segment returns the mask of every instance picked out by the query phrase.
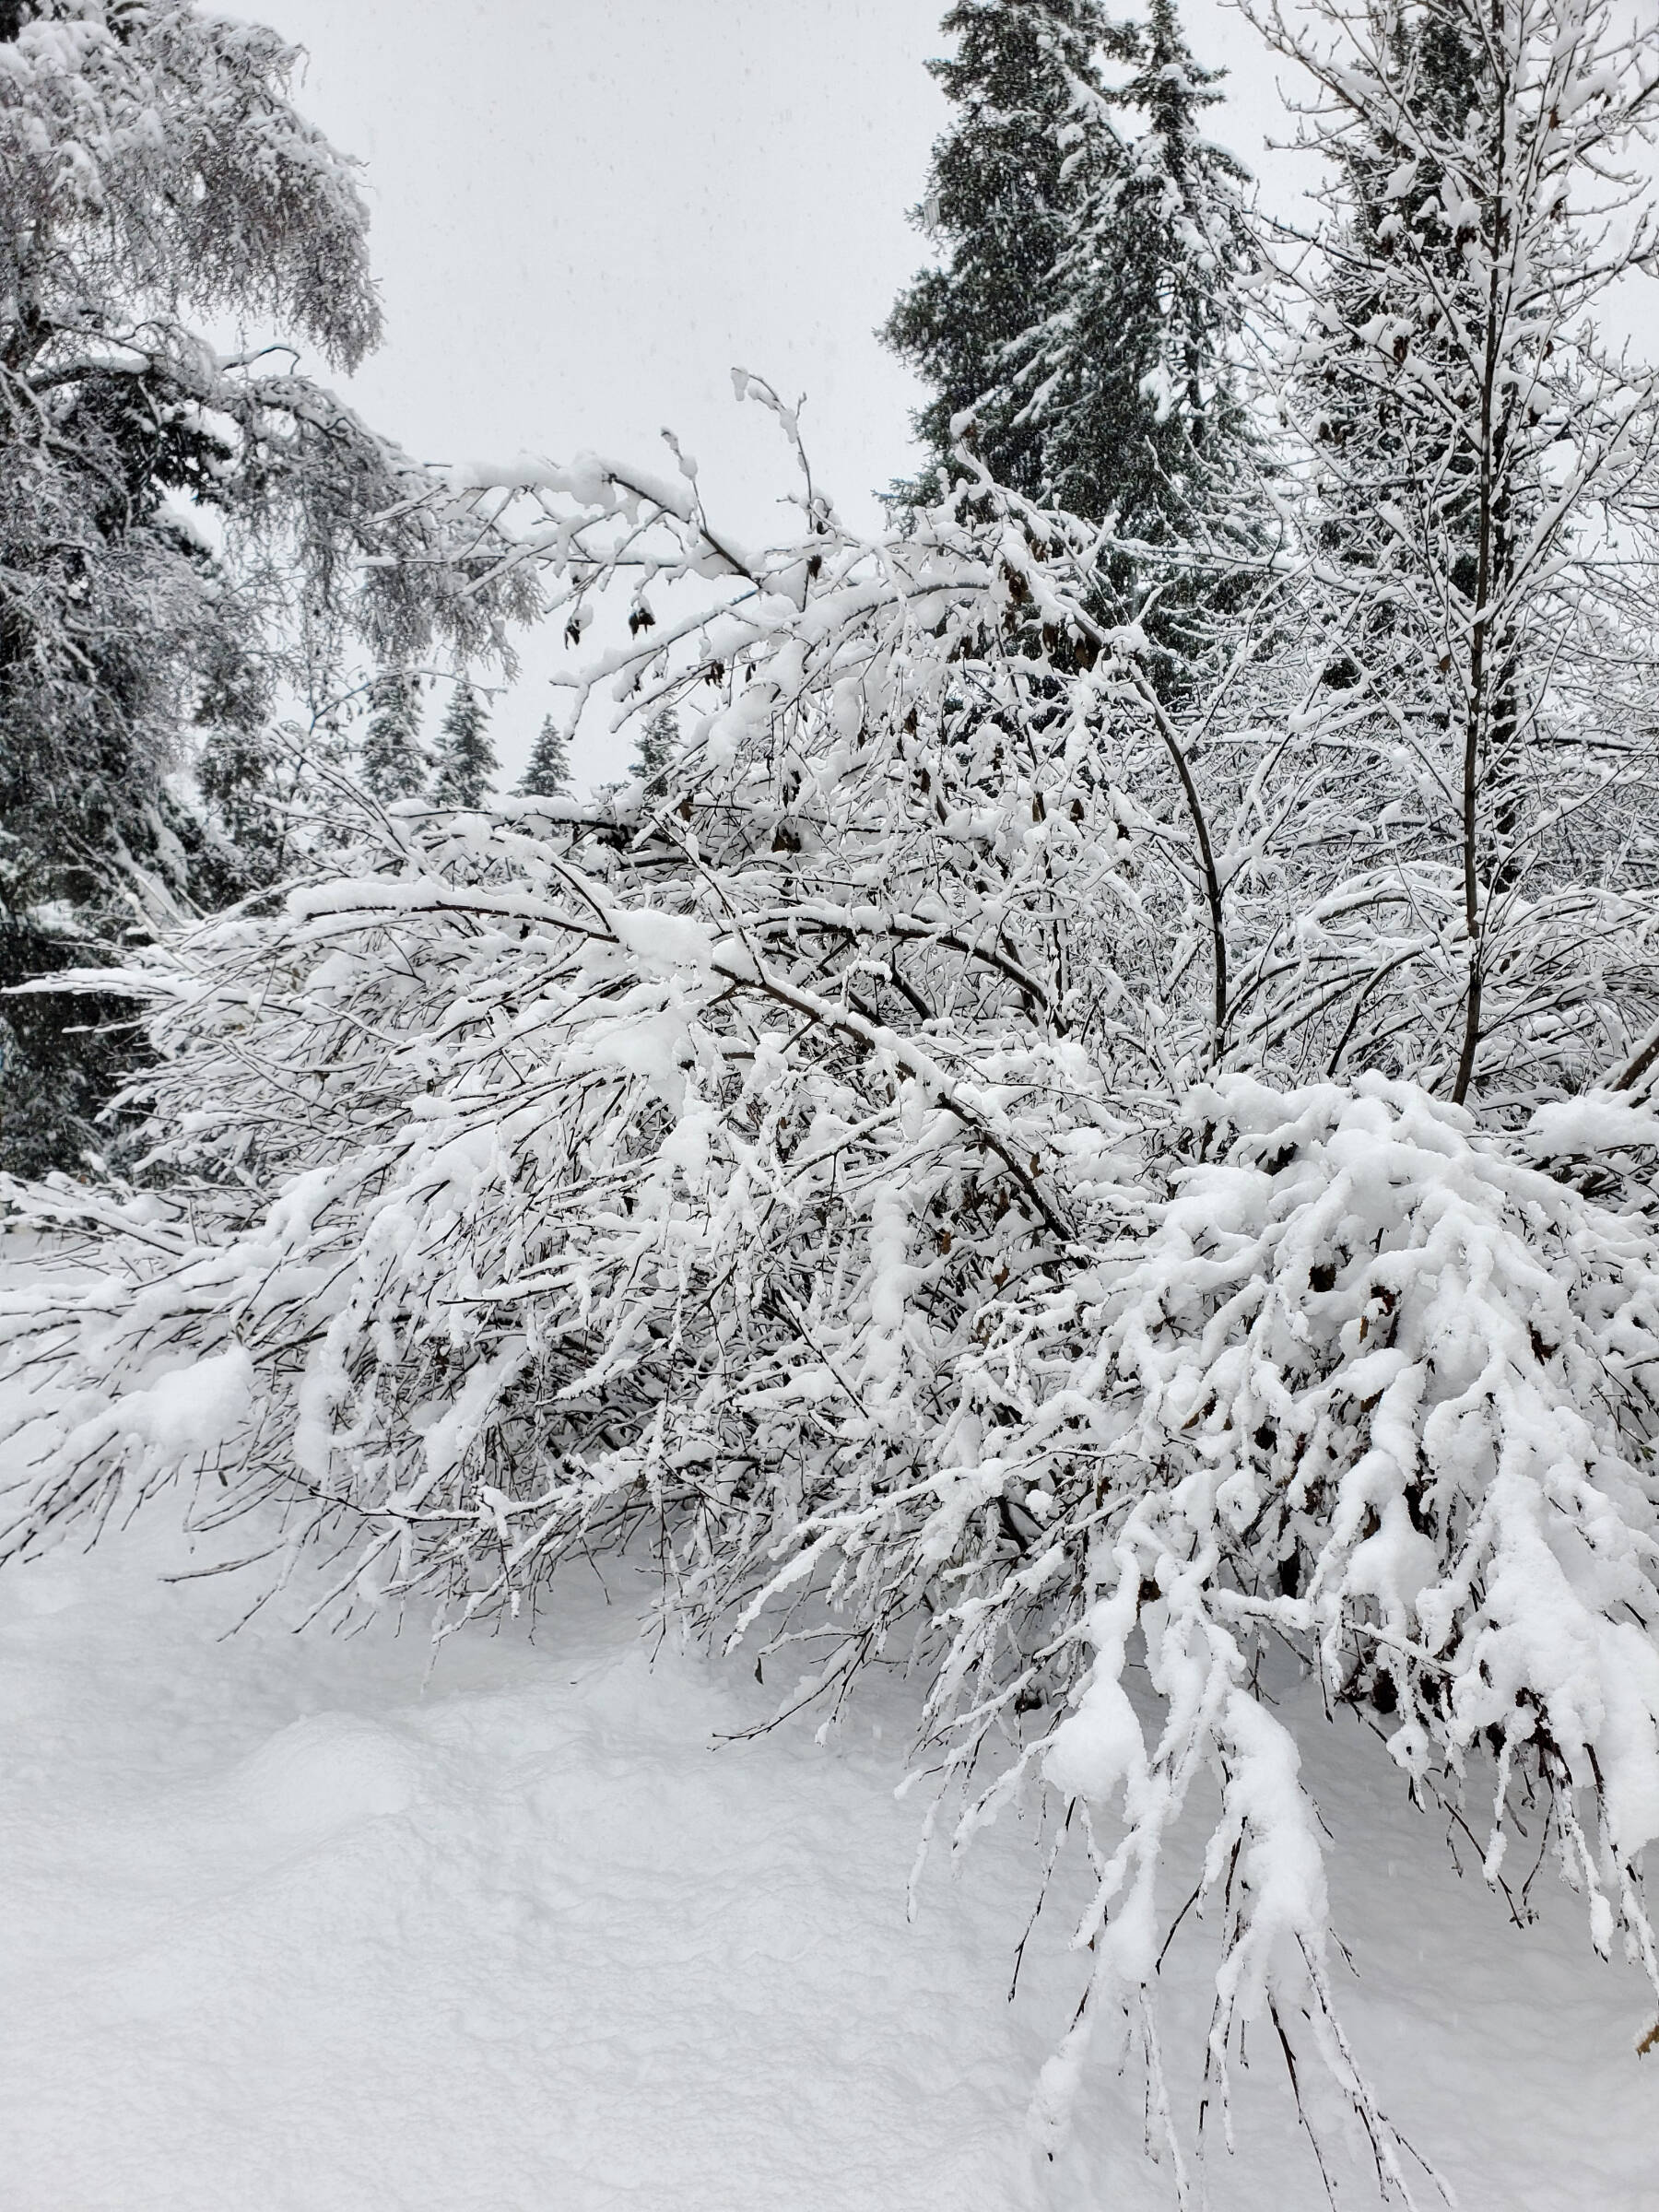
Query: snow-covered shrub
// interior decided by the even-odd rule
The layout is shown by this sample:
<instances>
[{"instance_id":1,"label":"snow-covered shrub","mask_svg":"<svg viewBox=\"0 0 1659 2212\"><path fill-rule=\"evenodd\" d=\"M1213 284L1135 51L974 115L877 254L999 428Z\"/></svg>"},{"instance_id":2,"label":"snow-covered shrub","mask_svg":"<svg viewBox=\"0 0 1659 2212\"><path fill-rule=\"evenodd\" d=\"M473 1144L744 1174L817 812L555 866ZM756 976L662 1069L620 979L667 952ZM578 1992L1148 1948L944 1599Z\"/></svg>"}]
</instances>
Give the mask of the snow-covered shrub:
<instances>
[{"instance_id":1,"label":"snow-covered shrub","mask_svg":"<svg viewBox=\"0 0 1659 2212\"><path fill-rule=\"evenodd\" d=\"M1498 1878L1512 1806L1538 1798L1604 1949L1618 1930L1653 1972L1639 1863L1659 1822L1658 1524L1654 1239L1641 1213L1603 1207L1563 1171L1615 1119L1627 1160L1659 1147L1659 1124L1630 1101L1547 1110L1513 1136L1382 1077L1288 1089L1218 1073L1162 1118L1112 1097L1090 1051L1030 1021L1015 898L983 951L937 904L924 921L850 878L857 841L822 842L824 752L790 754L798 840L776 838L757 749L700 806L628 820L533 801L469 818L395 813L352 877L299 888L280 914L216 921L131 973L153 1009L156 1152L143 1187L13 1187L30 1218L89 1242L88 1276L0 1300L6 1360L44 1379L7 1439L6 1547L183 1478L208 1521L273 1497L273 1557L321 1540L339 1554L331 1603L347 1612L433 1592L443 1625L536 1599L559 1559L638 1536L655 1545L680 1616L802 1661L789 1701L838 1703L870 1660L904 1658L926 1684L924 1764L962 1787L961 1838L1028 1785L1077 1808L1098 1875L1088 1999L1041 2094L1058 2124L1098 2021L1135 2021L1172 2144L1153 2003L1170 1901L1155 1893L1164 1845L1205 1777L1221 1787L1204 1868L1224 1936L1210 2061L1222 2085L1241 2023L1268 2006L1288 2037L1310 2031L1402 2187L1394 2141L1348 2055L1330 2004L1322 1838L1288 1728L1256 1695L1264 1646L1288 1646L1334 1700L1363 1701L1419 1793L1490 1792L1488 1875ZM881 1017L900 986L955 1010L898 1029Z\"/></svg>"},{"instance_id":2,"label":"snow-covered shrub","mask_svg":"<svg viewBox=\"0 0 1659 2212\"><path fill-rule=\"evenodd\" d=\"M1097 1952L1097 1985L1145 1987L1157 1958L1151 1885L1159 1837L1198 1771L1220 1758L1224 1810L1205 1870L1213 1884L1233 1853L1237 1950L1220 1977L1213 2053L1220 2064L1238 1990L1271 1985L1264 1956L1275 1941L1295 1946L1326 2029L1319 1855L1282 1730L1250 1696L1252 1656L1265 1630L1285 1640L1320 1676L1328 1697L1370 1701L1391 1755L1420 1788L1458 1797L1483 1747L1497 1755L1485 1871L1498 1878L1516 1794L1540 1801L1569 1878L1588 1892L1594 1943L1606 1952L1617 1925L1653 1977L1653 1938L1639 1888L1641 1852L1659 1831L1659 1654L1653 1644L1659 1472L1653 1467L1655 1249L1646 1225L1600 1209L1417 1089L1375 1078L1280 1094L1248 1077L1221 1077L1193 1096L1204 1159L1178 1171L1150 1237L1099 1271L1093 1357L1071 1385L1101 1436L1107 1509L1084 1629L1095 1658L1044 1759L1049 1779L1094 1803L1121 1794L1128 1834L1102 1877L1101 1903L1129 1888L1129 1906ZM1163 1711L1150 1743L1122 1680L1135 1629Z\"/></svg>"}]
</instances>

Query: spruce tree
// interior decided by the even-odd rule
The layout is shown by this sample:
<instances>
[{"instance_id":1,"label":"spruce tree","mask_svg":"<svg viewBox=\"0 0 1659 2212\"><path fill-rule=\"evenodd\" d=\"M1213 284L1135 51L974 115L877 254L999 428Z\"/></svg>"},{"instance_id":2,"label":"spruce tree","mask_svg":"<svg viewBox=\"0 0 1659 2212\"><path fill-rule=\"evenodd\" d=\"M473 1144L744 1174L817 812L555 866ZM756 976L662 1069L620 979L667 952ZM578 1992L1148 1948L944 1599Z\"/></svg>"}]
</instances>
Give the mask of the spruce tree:
<instances>
[{"instance_id":1,"label":"spruce tree","mask_svg":"<svg viewBox=\"0 0 1659 2212\"><path fill-rule=\"evenodd\" d=\"M389 670L377 677L370 691L371 713L359 758L364 787L382 804L415 796L424 791L430 764L420 736L420 702L418 680L405 670Z\"/></svg>"},{"instance_id":2,"label":"spruce tree","mask_svg":"<svg viewBox=\"0 0 1659 2212\"><path fill-rule=\"evenodd\" d=\"M515 789L520 796L566 797L571 785L568 743L552 715L545 717L525 769Z\"/></svg>"},{"instance_id":3,"label":"spruce tree","mask_svg":"<svg viewBox=\"0 0 1659 2212\"><path fill-rule=\"evenodd\" d=\"M1218 103L1220 72L1199 65L1185 41L1173 0L1153 0L1132 79L1111 99L1140 128L1125 147L1105 119L1081 136L1077 175L1083 199L1075 230L1034 296L1031 326L1010 345L995 407L1038 440L1044 500L1092 520L1112 519L1118 535L1159 543L1183 536L1225 491L1249 439L1230 354L1240 319L1237 283L1250 263L1241 191L1248 174L1235 159L1202 135L1203 110Z\"/></svg>"},{"instance_id":4,"label":"spruce tree","mask_svg":"<svg viewBox=\"0 0 1659 2212\"><path fill-rule=\"evenodd\" d=\"M443 720L438 753L433 795L439 806L474 809L483 804L498 764L487 734L488 712L467 676L463 674L456 684Z\"/></svg>"},{"instance_id":5,"label":"spruce tree","mask_svg":"<svg viewBox=\"0 0 1659 2212\"><path fill-rule=\"evenodd\" d=\"M679 745L679 725L674 707L665 705L655 710L642 726L631 774L641 783L647 798L660 799L666 791L669 771Z\"/></svg>"},{"instance_id":6,"label":"spruce tree","mask_svg":"<svg viewBox=\"0 0 1659 2212\"><path fill-rule=\"evenodd\" d=\"M952 418L971 411L973 448L997 479L1028 497L1112 525L1118 536L1167 544L1188 536L1228 503L1250 440L1230 356L1240 319L1239 281L1249 263L1241 164L1205 138L1200 124L1220 75L1194 61L1172 0L1154 0L1145 27L1109 22L1091 0L971 0L945 19L961 40L955 60L930 65L963 114L936 147L924 225L949 255L947 265L922 274L900 300L882 335L935 388L935 397L914 419L930 463L907 497L935 497L948 478ZM1108 88L1101 64L1135 65L1127 83ZM1132 566L1119 562L1121 590L1133 588Z\"/></svg>"},{"instance_id":7,"label":"spruce tree","mask_svg":"<svg viewBox=\"0 0 1659 2212\"><path fill-rule=\"evenodd\" d=\"M958 0L941 27L959 42L954 56L927 64L959 115L934 148L927 197L912 218L943 256L943 265L923 270L900 298L880 334L888 346L916 371L934 394L913 420L927 459L919 479L898 489L905 501L923 503L940 495L950 478L954 418L972 408L975 449L996 479L1035 500L1048 496L1042 436L1006 393L1007 351L1042 318L1048 276L1066 251L1084 205L1087 179L1121 171L1126 155L1107 111L1096 54L1127 52L1124 33L1108 23L1096 0Z\"/></svg>"}]
</instances>

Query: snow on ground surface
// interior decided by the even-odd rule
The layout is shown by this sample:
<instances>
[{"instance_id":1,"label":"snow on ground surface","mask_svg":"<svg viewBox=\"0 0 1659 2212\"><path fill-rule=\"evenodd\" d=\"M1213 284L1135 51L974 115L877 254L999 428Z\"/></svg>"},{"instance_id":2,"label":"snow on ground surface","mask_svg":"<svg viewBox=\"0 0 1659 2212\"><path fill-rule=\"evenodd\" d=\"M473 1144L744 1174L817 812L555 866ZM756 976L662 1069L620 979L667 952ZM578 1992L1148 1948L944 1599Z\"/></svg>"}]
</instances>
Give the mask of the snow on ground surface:
<instances>
[{"instance_id":1,"label":"snow on ground surface","mask_svg":"<svg viewBox=\"0 0 1659 2212\"><path fill-rule=\"evenodd\" d=\"M1006 2001L1014 1948L1034 1897L1034 1829L1012 1817L924 1882L915 1924L903 1912L922 1804L897 1801L914 1693L883 1679L825 1747L801 1721L747 1741L721 1740L767 1716L783 1683L640 1636L652 1585L634 1565L570 1580L535 1630L452 1640L432 1672L419 1629L296 1636L297 1592L225 1640L252 1590L246 1577L165 1583L187 1557L161 1506L128 1530L0 1575L0 1729L10 1750L0 1789L0 2204L19 2212L1137 2212L1169 2202L1164 2175L1145 2159L1134 2083L1093 2076L1074 2146L1051 2166L1034 2160L1024 2116L1039 2066L1066 2021L1082 1981L1058 1898L1040 1918L1013 2006ZM1412 1814L1347 1720L1312 1717L1307 1763L1341 1844L1332 1881L1360 1979L1345 1982L1346 2016L1396 2119L1453 2182L1466 2212L1629 2212L1659 2205L1659 2061L1632 2053L1650 2012L1638 1977L1590 1955L1578 1902L1545 1877L1542 1923L1518 1934L1472 1870L1460 1885L1438 1828ZM1238 2155L1208 2160L1212 2212L1299 2212L1325 2201L1266 2031L1241 2103ZM1170 1952L1171 2040L1202 2041L1203 1932ZM1339 2204L1376 2201L1361 2167L1338 2162Z\"/></svg>"}]
</instances>

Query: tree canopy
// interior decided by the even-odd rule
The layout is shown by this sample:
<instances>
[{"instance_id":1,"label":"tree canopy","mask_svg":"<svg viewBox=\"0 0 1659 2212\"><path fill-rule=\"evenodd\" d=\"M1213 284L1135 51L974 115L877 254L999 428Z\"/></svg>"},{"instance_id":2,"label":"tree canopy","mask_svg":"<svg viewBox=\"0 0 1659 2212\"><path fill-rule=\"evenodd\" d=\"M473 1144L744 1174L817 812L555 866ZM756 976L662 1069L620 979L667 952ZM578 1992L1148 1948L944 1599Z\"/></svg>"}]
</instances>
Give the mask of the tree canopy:
<instances>
[{"instance_id":1,"label":"tree canopy","mask_svg":"<svg viewBox=\"0 0 1659 2212\"><path fill-rule=\"evenodd\" d=\"M490 559L487 545L452 546L427 473L295 366L297 345L346 370L359 362L382 328L366 252L367 210L354 171L288 100L296 53L273 32L169 0L39 0L0 44L0 977L15 983L206 902L261 872L262 852L226 849L287 786L270 719L286 695L324 711L350 636L396 656L418 651L436 629L467 652L504 646L503 618L531 610L522 587L473 592ZM19 1007L9 1018L0 1092L1 1143L15 1166L75 1159L104 1088L101 1053L59 1038L63 1011ZM226 358L201 333L224 318L269 331L276 343Z\"/></svg>"}]
</instances>

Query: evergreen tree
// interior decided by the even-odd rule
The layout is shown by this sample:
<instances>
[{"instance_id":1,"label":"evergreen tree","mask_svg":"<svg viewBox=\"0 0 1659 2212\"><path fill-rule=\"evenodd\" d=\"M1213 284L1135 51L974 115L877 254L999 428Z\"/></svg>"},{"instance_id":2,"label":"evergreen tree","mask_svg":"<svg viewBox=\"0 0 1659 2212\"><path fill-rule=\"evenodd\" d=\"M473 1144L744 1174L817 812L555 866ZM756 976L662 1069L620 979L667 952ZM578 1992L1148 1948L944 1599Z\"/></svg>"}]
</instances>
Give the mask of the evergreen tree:
<instances>
[{"instance_id":1,"label":"evergreen tree","mask_svg":"<svg viewBox=\"0 0 1659 2212\"><path fill-rule=\"evenodd\" d=\"M442 724L432 796L438 806L453 808L476 808L484 803L497 766L496 756L487 735L488 712L466 674L463 674L456 683Z\"/></svg>"},{"instance_id":2,"label":"evergreen tree","mask_svg":"<svg viewBox=\"0 0 1659 2212\"><path fill-rule=\"evenodd\" d=\"M915 421L931 463L909 496L924 499L947 481L952 418L971 410L974 449L995 477L1026 496L1112 525L1124 538L1179 542L1226 499L1250 437L1230 354L1240 322L1238 282L1250 262L1240 163L1202 135L1202 112L1217 103L1218 73L1194 60L1172 0L1154 0L1145 28L1110 23L1088 0L975 0L945 20L962 41L955 61L932 65L963 116L935 149L925 227L949 252L948 265L922 274L900 300L882 335L937 393ZM1101 62L1135 65L1128 83L1108 89ZM1118 582L1127 592L1134 573L1121 562Z\"/></svg>"},{"instance_id":3,"label":"evergreen tree","mask_svg":"<svg viewBox=\"0 0 1659 2212\"><path fill-rule=\"evenodd\" d=\"M288 862L290 827L285 788L288 747L281 734L263 724L251 730L227 726L200 761L196 779L204 807L200 823L186 816L180 825L188 833L194 831L191 884L204 904L217 909L276 878Z\"/></svg>"},{"instance_id":4,"label":"evergreen tree","mask_svg":"<svg viewBox=\"0 0 1659 2212\"><path fill-rule=\"evenodd\" d=\"M897 302L880 335L891 349L914 368L935 394L913 420L928 461L917 482L899 488L901 498L922 503L939 495L949 481L954 418L974 409L976 449L996 479L1035 500L1048 495L1048 475L1041 433L1005 392L1007 350L1041 317L1045 280L1067 250L1085 202L1086 180L1121 171L1127 157L1109 116L1096 58L1098 52L1127 53L1124 33L1109 25L1096 0L957 0L941 27L959 42L954 56L927 64L959 115L934 147L928 195L912 218L944 257L944 265L921 271Z\"/></svg>"},{"instance_id":5,"label":"evergreen tree","mask_svg":"<svg viewBox=\"0 0 1659 2212\"><path fill-rule=\"evenodd\" d=\"M370 688L371 714L359 757L364 787L382 804L414 796L424 791L430 764L420 737L420 702L418 680L404 670L382 671Z\"/></svg>"},{"instance_id":6,"label":"evergreen tree","mask_svg":"<svg viewBox=\"0 0 1659 2212\"><path fill-rule=\"evenodd\" d=\"M568 744L552 715L545 718L525 769L515 790L520 796L566 797L571 785Z\"/></svg>"},{"instance_id":7,"label":"evergreen tree","mask_svg":"<svg viewBox=\"0 0 1659 2212\"><path fill-rule=\"evenodd\" d=\"M1230 353L1240 322L1237 283L1251 261L1241 191L1248 174L1231 155L1206 141L1199 126L1222 73L1200 66L1184 40L1173 0L1153 0L1134 76L1112 100L1145 124L1125 149L1105 117L1080 136L1082 204L1075 230L1032 300L1035 320L1006 349L1005 377L994 406L1039 440L1043 499L1092 520L1111 516L1120 535L1156 542L1181 537L1225 489L1249 438Z\"/></svg>"},{"instance_id":8,"label":"evergreen tree","mask_svg":"<svg viewBox=\"0 0 1659 2212\"><path fill-rule=\"evenodd\" d=\"M657 799L665 794L669 771L679 747L679 730L677 713L672 706L662 706L645 721L640 735L637 755L629 772L641 783L647 798Z\"/></svg>"}]
</instances>

